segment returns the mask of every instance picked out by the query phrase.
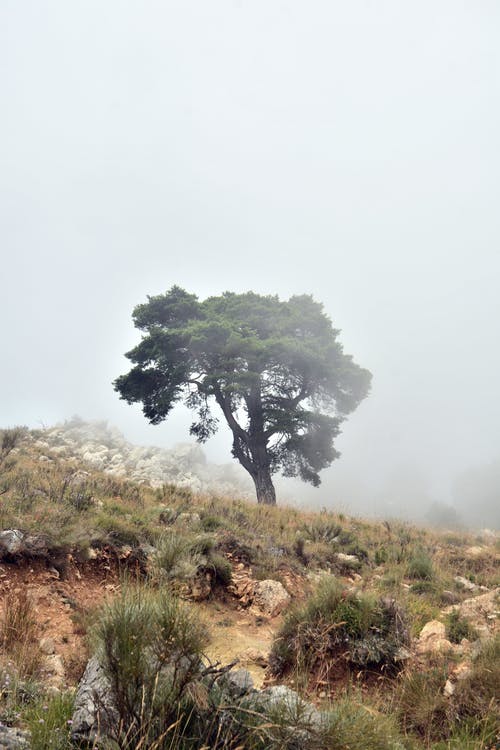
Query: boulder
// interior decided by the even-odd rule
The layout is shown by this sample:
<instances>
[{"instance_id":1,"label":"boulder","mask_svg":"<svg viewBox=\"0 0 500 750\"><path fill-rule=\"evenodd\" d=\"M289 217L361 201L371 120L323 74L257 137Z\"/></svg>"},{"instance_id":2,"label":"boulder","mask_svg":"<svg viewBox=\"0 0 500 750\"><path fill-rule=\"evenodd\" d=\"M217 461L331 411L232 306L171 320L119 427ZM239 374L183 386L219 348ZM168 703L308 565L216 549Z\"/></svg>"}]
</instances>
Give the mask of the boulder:
<instances>
[{"instance_id":1,"label":"boulder","mask_svg":"<svg viewBox=\"0 0 500 750\"><path fill-rule=\"evenodd\" d=\"M96 657L92 657L89 661L76 693L72 723L72 737L74 742L87 741L95 742L99 737L112 736L113 728L118 725L119 719L113 698L109 681L105 674L103 669Z\"/></svg>"},{"instance_id":2,"label":"boulder","mask_svg":"<svg viewBox=\"0 0 500 750\"><path fill-rule=\"evenodd\" d=\"M445 626L442 622L434 620L427 623L423 627L416 645L416 649L418 654L437 653L445 653L453 651L453 645L446 637Z\"/></svg>"},{"instance_id":3,"label":"boulder","mask_svg":"<svg viewBox=\"0 0 500 750\"><path fill-rule=\"evenodd\" d=\"M270 617L274 617L278 615L289 605L291 598L289 594L280 582L271 579L256 582L254 590L253 605L261 612Z\"/></svg>"},{"instance_id":4,"label":"boulder","mask_svg":"<svg viewBox=\"0 0 500 750\"><path fill-rule=\"evenodd\" d=\"M461 588L467 591L473 591L477 589L477 585L472 582L466 578L462 576L456 576L454 579L455 583Z\"/></svg>"}]
</instances>

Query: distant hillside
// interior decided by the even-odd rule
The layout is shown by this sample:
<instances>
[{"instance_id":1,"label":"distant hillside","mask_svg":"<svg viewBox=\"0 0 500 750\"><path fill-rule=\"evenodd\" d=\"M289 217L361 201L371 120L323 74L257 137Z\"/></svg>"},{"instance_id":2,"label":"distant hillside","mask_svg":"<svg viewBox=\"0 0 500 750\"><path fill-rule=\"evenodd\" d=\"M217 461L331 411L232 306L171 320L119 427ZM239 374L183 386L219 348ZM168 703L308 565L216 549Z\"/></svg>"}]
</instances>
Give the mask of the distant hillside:
<instances>
[{"instance_id":1,"label":"distant hillside","mask_svg":"<svg viewBox=\"0 0 500 750\"><path fill-rule=\"evenodd\" d=\"M42 451L68 459L75 458L83 461L93 468L117 477L129 479L155 487L170 483L189 488L195 492L215 492L221 494L232 494L247 495L252 488L243 473L237 466L230 464L219 465L208 462L202 449L197 443L180 443L170 449L148 446L137 446L127 441L119 430L102 421L87 422L75 417L67 422L32 433L35 446Z\"/></svg>"}]
</instances>

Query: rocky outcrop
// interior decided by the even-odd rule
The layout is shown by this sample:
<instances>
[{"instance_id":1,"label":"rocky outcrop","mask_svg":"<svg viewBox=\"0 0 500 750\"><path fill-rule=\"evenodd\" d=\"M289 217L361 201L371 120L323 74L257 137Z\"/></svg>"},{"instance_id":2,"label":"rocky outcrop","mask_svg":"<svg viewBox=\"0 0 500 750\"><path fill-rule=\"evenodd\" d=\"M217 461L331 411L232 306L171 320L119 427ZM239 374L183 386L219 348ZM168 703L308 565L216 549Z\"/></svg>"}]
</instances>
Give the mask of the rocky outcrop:
<instances>
[{"instance_id":1,"label":"rocky outcrop","mask_svg":"<svg viewBox=\"0 0 500 750\"><path fill-rule=\"evenodd\" d=\"M228 667L222 667L220 676L205 682L206 693L205 708L199 709L211 712L211 695L213 690L213 705L219 708L219 721L227 726L238 727L241 716L250 712L252 716L271 726L269 721L278 716L283 733L296 734L301 746L307 747L312 731L318 730L325 721L325 714L299 696L295 691L284 685L273 686L260 690L255 689L251 674L245 669L232 670ZM72 722L72 738L75 743L95 743L114 736L120 720L115 706L110 683L97 659L93 657L89 661L77 691Z\"/></svg>"},{"instance_id":2,"label":"rocky outcrop","mask_svg":"<svg viewBox=\"0 0 500 750\"><path fill-rule=\"evenodd\" d=\"M500 612L500 588L497 588L481 595L466 599L459 604L453 605L444 610L445 615L455 611L458 612L461 617L467 619L477 632L481 638L488 638L498 631L498 616Z\"/></svg>"},{"instance_id":3,"label":"rocky outcrop","mask_svg":"<svg viewBox=\"0 0 500 750\"><path fill-rule=\"evenodd\" d=\"M124 478L158 487L169 482L196 492L236 493L246 495L250 488L245 474L238 466L230 464L220 465L208 463L201 447L195 443L181 443L170 449L154 447L135 446L126 440L120 431L104 422L88 422L75 418L70 421L39 431L34 439L34 446L39 449L41 461L78 458L85 462L90 469L98 470L119 478Z\"/></svg>"},{"instance_id":4,"label":"rocky outcrop","mask_svg":"<svg viewBox=\"0 0 500 750\"><path fill-rule=\"evenodd\" d=\"M102 667L97 659L94 657L89 660L76 695L72 720L72 736L75 741L89 741L94 742L100 737L112 736L114 727L118 725L119 719L111 691L111 685Z\"/></svg>"}]
</instances>

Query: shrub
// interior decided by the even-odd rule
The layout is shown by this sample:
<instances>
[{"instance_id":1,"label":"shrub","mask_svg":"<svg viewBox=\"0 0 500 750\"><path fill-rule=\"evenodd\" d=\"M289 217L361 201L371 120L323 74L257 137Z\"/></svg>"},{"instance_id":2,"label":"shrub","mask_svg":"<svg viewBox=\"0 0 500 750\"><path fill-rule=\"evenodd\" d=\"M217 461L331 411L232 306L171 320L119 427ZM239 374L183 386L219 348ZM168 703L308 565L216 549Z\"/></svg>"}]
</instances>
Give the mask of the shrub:
<instances>
[{"instance_id":1,"label":"shrub","mask_svg":"<svg viewBox=\"0 0 500 750\"><path fill-rule=\"evenodd\" d=\"M109 679L119 717L116 728L116 740L120 748L150 747L164 735L167 728L178 723L188 724L199 691L195 689L200 672L202 650L206 644L206 628L188 608L165 590L154 591L144 587L125 588L121 596L105 606L101 613L94 632L97 643L98 656Z\"/></svg>"},{"instance_id":2,"label":"shrub","mask_svg":"<svg viewBox=\"0 0 500 750\"><path fill-rule=\"evenodd\" d=\"M464 638L471 640L477 639L477 632L473 626L464 618L462 618L457 610L453 610L447 617L446 622L446 627L448 639L453 643L459 644Z\"/></svg>"},{"instance_id":3,"label":"shrub","mask_svg":"<svg viewBox=\"0 0 500 750\"><path fill-rule=\"evenodd\" d=\"M407 571L408 578L423 580L430 580L434 578L434 570L432 560L422 547L418 547L413 553L408 560Z\"/></svg>"},{"instance_id":4,"label":"shrub","mask_svg":"<svg viewBox=\"0 0 500 750\"><path fill-rule=\"evenodd\" d=\"M373 667L379 669L394 668L398 666L401 647L408 644L408 633L402 612L393 599L376 600L366 595L346 591L333 577L325 577L316 592L305 604L290 611L274 641L270 659L270 666L273 674L278 675L297 669L317 678L328 680L339 662L359 668Z\"/></svg>"}]
</instances>

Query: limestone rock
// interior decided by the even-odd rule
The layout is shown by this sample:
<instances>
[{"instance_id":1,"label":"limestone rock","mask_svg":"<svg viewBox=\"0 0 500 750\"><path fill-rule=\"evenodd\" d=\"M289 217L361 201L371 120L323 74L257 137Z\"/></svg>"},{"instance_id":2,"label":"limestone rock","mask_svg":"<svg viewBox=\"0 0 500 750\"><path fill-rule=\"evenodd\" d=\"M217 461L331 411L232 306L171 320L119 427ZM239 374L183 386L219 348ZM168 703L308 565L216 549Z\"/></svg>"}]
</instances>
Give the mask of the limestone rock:
<instances>
[{"instance_id":1,"label":"limestone rock","mask_svg":"<svg viewBox=\"0 0 500 750\"><path fill-rule=\"evenodd\" d=\"M75 741L94 741L100 736L105 736L112 733L113 727L118 725L119 718L114 703L110 683L97 659L94 657L89 660L76 694L72 722L72 736Z\"/></svg>"},{"instance_id":2,"label":"limestone rock","mask_svg":"<svg viewBox=\"0 0 500 750\"><path fill-rule=\"evenodd\" d=\"M16 728L4 726L3 724L0 724L0 750L29 750L30 745L29 738L29 734Z\"/></svg>"},{"instance_id":3,"label":"limestone rock","mask_svg":"<svg viewBox=\"0 0 500 750\"><path fill-rule=\"evenodd\" d=\"M270 617L274 617L278 615L289 605L291 598L289 594L281 583L270 579L256 582L254 590L253 605L264 614Z\"/></svg>"},{"instance_id":4,"label":"limestone rock","mask_svg":"<svg viewBox=\"0 0 500 750\"><path fill-rule=\"evenodd\" d=\"M423 627L416 645L417 653L423 654L428 653L445 653L453 651L453 646L450 641L446 639L445 624L436 620L429 622Z\"/></svg>"},{"instance_id":5,"label":"limestone rock","mask_svg":"<svg viewBox=\"0 0 500 750\"><path fill-rule=\"evenodd\" d=\"M460 588L464 589L467 591L474 591L478 587L474 583L462 576L455 576L454 580Z\"/></svg>"},{"instance_id":6,"label":"limestone rock","mask_svg":"<svg viewBox=\"0 0 500 750\"><path fill-rule=\"evenodd\" d=\"M41 638L39 645L40 649L43 653L47 655L51 655L55 653L55 643L53 639L49 637Z\"/></svg>"},{"instance_id":7,"label":"limestone rock","mask_svg":"<svg viewBox=\"0 0 500 750\"><path fill-rule=\"evenodd\" d=\"M24 541L24 534L22 531L15 529L8 529L0 532L0 559L6 555L16 555L22 550Z\"/></svg>"},{"instance_id":8,"label":"limestone rock","mask_svg":"<svg viewBox=\"0 0 500 750\"><path fill-rule=\"evenodd\" d=\"M465 600L459 604L451 606L445 609L443 613L448 614L454 611L458 611L460 615L469 621L483 638L488 638L498 630L498 617L500 610L500 604L499 600L500 592L500 587L485 593Z\"/></svg>"}]
</instances>

